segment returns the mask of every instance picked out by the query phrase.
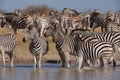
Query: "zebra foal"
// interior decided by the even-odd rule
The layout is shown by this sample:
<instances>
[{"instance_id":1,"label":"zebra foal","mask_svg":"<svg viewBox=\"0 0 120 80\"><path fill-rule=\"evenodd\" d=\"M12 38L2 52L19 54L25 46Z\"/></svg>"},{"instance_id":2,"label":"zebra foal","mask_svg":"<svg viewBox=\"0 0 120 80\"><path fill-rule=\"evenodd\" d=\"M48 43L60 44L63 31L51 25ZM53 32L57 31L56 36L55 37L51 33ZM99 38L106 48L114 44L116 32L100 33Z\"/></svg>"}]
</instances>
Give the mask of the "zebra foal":
<instances>
[{"instance_id":1,"label":"zebra foal","mask_svg":"<svg viewBox=\"0 0 120 80\"><path fill-rule=\"evenodd\" d=\"M34 26L32 25L33 26L29 26L27 30L26 28L26 34L24 38L23 37L23 42L26 42L27 40L31 40L29 47L29 49L32 55L33 55L34 61L34 67L41 67L41 59L42 55L45 55L47 53L48 49L48 43L45 39L44 36L39 36L39 34Z\"/></svg>"},{"instance_id":2,"label":"zebra foal","mask_svg":"<svg viewBox=\"0 0 120 80\"><path fill-rule=\"evenodd\" d=\"M13 67L14 53L14 52L17 42L15 35L11 34L3 34L5 35L0 35L0 49L2 54L3 62L3 66L7 65L5 63L5 53L7 53L10 59L10 66Z\"/></svg>"}]
</instances>

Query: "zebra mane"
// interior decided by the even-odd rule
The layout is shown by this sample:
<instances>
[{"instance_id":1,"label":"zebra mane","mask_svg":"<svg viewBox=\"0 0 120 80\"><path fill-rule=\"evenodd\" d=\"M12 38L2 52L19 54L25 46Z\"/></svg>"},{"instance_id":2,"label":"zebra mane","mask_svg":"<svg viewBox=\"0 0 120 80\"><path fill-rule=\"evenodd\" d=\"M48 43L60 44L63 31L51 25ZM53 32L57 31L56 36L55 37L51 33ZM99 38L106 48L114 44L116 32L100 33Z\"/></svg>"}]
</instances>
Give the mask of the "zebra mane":
<instances>
[{"instance_id":1,"label":"zebra mane","mask_svg":"<svg viewBox=\"0 0 120 80\"><path fill-rule=\"evenodd\" d=\"M68 8L64 8L62 12L62 16L64 14L65 10L68 10Z\"/></svg>"},{"instance_id":2,"label":"zebra mane","mask_svg":"<svg viewBox=\"0 0 120 80\"><path fill-rule=\"evenodd\" d=\"M4 15L14 15L14 13L4 13Z\"/></svg>"},{"instance_id":3,"label":"zebra mane","mask_svg":"<svg viewBox=\"0 0 120 80\"><path fill-rule=\"evenodd\" d=\"M70 35L74 34L74 32L92 32L88 29L75 29L71 31Z\"/></svg>"}]
</instances>

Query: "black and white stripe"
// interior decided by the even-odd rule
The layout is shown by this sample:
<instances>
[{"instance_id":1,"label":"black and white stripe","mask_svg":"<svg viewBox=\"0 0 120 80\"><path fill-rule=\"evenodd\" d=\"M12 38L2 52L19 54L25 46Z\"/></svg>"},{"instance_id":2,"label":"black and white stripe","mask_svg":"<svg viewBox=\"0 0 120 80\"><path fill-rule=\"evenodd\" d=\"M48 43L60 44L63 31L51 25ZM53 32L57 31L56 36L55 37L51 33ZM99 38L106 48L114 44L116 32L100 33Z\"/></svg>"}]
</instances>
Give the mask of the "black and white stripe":
<instances>
[{"instance_id":1,"label":"black and white stripe","mask_svg":"<svg viewBox=\"0 0 120 80\"><path fill-rule=\"evenodd\" d=\"M3 15L4 15L4 18L6 20L6 24L9 23L11 25L11 27L15 34L17 34L17 29L24 29L27 28L29 25L33 24L33 18L30 15L23 15L21 16L21 15L17 15L13 13L4 13ZM3 25L2 23L1 25ZM4 26L1 26L4 27ZM5 23L4 23L5 24Z\"/></svg>"},{"instance_id":2,"label":"black and white stripe","mask_svg":"<svg viewBox=\"0 0 120 80\"><path fill-rule=\"evenodd\" d=\"M74 53L74 46L75 42L74 41L74 37L73 36L65 35L64 30L63 32L63 28L58 25L59 26L55 25L53 26L49 26L51 27L46 28L45 32L45 36L48 37L48 36L52 36L53 42L55 42L56 46L56 48L58 51L58 53L62 61L62 66L65 67L69 68L70 66L69 62L70 58L70 55L75 55L73 56L77 55Z\"/></svg>"},{"instance_id":3,"label":"black and white stripe","mask_svg":"<svg viewBox=\"0 0 120 80\"><path fill-rule=\"evenodd\" d=\"M104 32L105 33L85 32L85 31L82 31L78 29L78 30L74 30L72 31L72 35L73 33L76 33L83 36L84 38L85 36L93 36L93 37L96 37L99 41L109 42L113 46L113 50L115 45L118 45L120 41L120 33L119 32ZM115 62L113 63L114 66L116 65ZM115 50L114 50L114 53L115 53ZM113 54L113 57L114 57L114 54ZM113 60L114 61L114 60Z\"/></svg>"},{"instance_id":4,"label":"black and white stripe","mask_svg":"<svg viewBox=\"0 0 120 80\"><path fill-rule=\"evenodd\" d=\"M115 31L109 32L105 32L99 33L86 31L82 31L81 29L75 29L77 30L73 30L71 33L71 34L75 34L75 33L80 35L84 37L88 36L92 36L97 38L99 41L103 41L108 42L111 44L115 44L119 42L120 42L120 33L118 32L113 32Z\"/></svg>"},{"instance_id":5,"label":"black and white stripe","mask_svg":"<svg viewBox=\"0 0 120 80\"><path fill-rule=\"evenodd\" d=\"M34 67L41 67L41 59L42 55L45 55L47 53L48 49L48 43L43 36L39 36L39 35L35 27L32 25L33 26L28 26L30 27L26 30L26 34L24 38L23 37L23 42L25 42L27 40L31 40L30 44L29 49L34 58Z\"/></svg>"},{"instance_id":6,"label":"black and white stripe","mask_svg":"<svg viewBox=\"0 0 120 80\"><path fill-rule=\"evenodd\" d=\"M109 22L111 23L108 23L106 27L105 32L110 32L115 31L116 32L120 32L120 25L119 24L114 22Z\"/></svg>"},{"instance_id":7,"label":"black and white stripe","mask_svg":"<svg viewBox=\"0 0 120 80\"><path fill-rule=\"evenodd\" d=\"M93 30L93 32L96 28L101 27L102 32L104 32L103 28L104 29L106 29L107 23L112 22L110 21L114 21L112 20L114 16L114 14L113 16L111 12L109 12L105 14L100 13L98 9L96 9L91 13L90 18L90 26Z\"/></svg>"},{"instance_id":8,"label":"black and white stripe","mask_svg":"<svg viewBox=\"0 0 120 80\"><path fill-rule=\"evenodd\" d=\"M84 62L86 61L90 61L90 64L94 64L98 62L99 59L100 63L100 67L102 67L108 65L108 62L107 62L109 58L109 56L110 58L112 54L113 56L113 48L111 44L107 42L103 42L99 41L95 42L88 42L90 41L86 42L82 42L81 40L77 39L78 43L77 41L75 48L76 52L78 59L77 57L78 61L78 67L79 69L82 68Z\"/></svg>"},{"instance_id":9,"label":"black and white stripe","mask_svg":"<svg viewBox=\"0 0 120 80\"><path fill-rule=\"evenodd\" d=\"M0 35L0 49L2 53L3 58L2 56L3 60L3 65L5 66L6 65L5 62L5 53L7 53L10 59L10 63L11 67L13 67L14 53L14 52L17 42L15 35L11 34L3 34L5 35Z\"/></svg>"}]
</instances>

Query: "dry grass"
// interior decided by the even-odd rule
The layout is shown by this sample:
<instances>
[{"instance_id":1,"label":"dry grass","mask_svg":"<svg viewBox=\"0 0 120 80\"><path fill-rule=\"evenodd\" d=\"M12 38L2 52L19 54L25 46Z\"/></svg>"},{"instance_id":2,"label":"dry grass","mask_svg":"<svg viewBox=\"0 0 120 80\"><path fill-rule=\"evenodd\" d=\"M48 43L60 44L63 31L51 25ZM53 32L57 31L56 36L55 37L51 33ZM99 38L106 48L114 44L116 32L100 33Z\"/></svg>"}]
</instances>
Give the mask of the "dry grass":
<instances>
[{"instance_id":1,"label":"dry grass","mask_svg":"<svg viewBox=\"0 0 120 80\"><path fill-rule=\"evenodd\" d=\"M25 31L20 31L22 32L18 32L17 37L17 46L15 50L15 58L14 63L28 63L26 64L31 63L33 63L33 59L32 55L29 51L29 45L30 41L28 41L25 43L22 42L22 38L23 38L25 33L23 32ZM49 44L49 50L47 54L42 57L42 63L46 62L50 60L53 60L60 61L60 58L57 51L55 47L55 42L54 44L51 37L48 37L47 40ZM8 29L0 28L0 34L5 34L10 32ZM100 29L101 28L97 28L96 30L95 28L95 32L101 32ZM74 61L75 59L76 58L71 56L71 61ZM2 61L2 57L0 54L0 63ZM7 54L6 56L6 60L8 63L8 59L9 61Z\"/></svg>"},{"instance_id":2,"label":"dry grass","mask_svg":"<svg viewBox=\"0 0 120 80\"><path fill-rule=\"evenodd\" d=\"M17 37L17 46L15 50L15 58L14 63L33 63L33 59L32 55L29 51L29 45L30 41L28 41L25 43L22 42L22 38L23 38L25 33L23 32L25 31L20 31L22 32L18 32ZM48 38L47 39L47 40L49 44L49 50L47 54L42 57L42 62L45 62L49 60L60 60L59 56L58 55L57 51L55 47L55 45L52 41L52 38L50 37ZM10 33L10 31L8 29L0 28L0 34L2 35L3 34ZM2 57L0 54L0 63L2 61ZM9 61L7 54L6 56L6 60L8 63L8 59Z\"/></svg>"}]
</instances>

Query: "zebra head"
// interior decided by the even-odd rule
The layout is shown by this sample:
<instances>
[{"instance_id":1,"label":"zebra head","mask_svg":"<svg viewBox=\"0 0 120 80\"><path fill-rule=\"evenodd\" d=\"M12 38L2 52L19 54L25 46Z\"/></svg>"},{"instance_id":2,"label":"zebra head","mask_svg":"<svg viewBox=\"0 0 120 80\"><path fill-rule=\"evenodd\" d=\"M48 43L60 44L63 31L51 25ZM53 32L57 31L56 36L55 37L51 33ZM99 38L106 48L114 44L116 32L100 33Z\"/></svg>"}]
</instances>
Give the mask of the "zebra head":
<instances>
[{"instance_id":1,"label":"zebra head","mask_svg":"<svg viewBox=\"0 0 120 80\"><path fill-rule=\"evenodd\" d=\"M63 27L58 26L60 25L55 24L52 26L48 26L50 27L45 28L44 32L44 36L47 37L52 36L53 42L57 42L55 41L60 40L64 38L65 34L65 33L62 28Z\"/></svg>"},{"instance_id":2,"label":"zebra head","mask_svg":"<svg viewBox=\"0 0 120 80\"><path fill-rule=\"evenodd\" d=\"M16 9L13 11L14 15L19 16L20 16L22 15L22 11L20 9Z\"/></svg>"},{"instance_id":3,"label":"zebra head","mask_svg":"<svg viewBox=\"0 0 120 80\"><path fill-rule=\"evenodd\" d=\"M54 32L54 27L48 26L50 27L45 28L44 32L44 36L47 37L52 36L53 30Z\"/></svg>"},{"instance_id":4,"label":"zebra head","mask_svg":"<svg viewBox=\"0 0 120 80\"><path fill-rule=\"evenodd\" d=\"M36 38L36 36L39 37L38 31L36 29L34 25L31 25L26 29L25 36L23 39L23 42L26 42L28 40L33 40L35 36Z\"/></svg>"},{"instance_id":5,"label":"zebra head","mask_svg":"<svg viewBox=\"0 0 120 80\"><path fill-rule=\"evenodd\" d=\"M2 14L0 14L0 26L3 28L7 22L4 15Z\"/></svg>"},{"instance_id":6,"label":"zebra head","mask_svg":"<svg viewBox=\"0 0 120 80\"><path fill-rule=\"evenodd\" d=\"M95 20L96 20L96 18L100 13L101 12L97 9L95 9L90 15L90 28L92 28Z\"/></svg>"}]
</instances>

